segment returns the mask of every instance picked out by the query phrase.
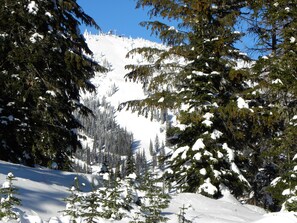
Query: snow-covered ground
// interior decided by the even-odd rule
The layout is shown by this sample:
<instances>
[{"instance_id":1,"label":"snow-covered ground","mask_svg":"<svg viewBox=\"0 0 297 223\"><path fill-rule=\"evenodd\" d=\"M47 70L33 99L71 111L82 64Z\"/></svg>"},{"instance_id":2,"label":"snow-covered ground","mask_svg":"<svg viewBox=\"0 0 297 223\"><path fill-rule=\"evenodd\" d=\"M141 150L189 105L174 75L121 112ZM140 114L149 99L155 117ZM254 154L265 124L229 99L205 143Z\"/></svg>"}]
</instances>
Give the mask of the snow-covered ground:
<instances>
[{"instance_id":1,"label":"snow-covered ground","mask_svg":"<svg viewBox=\"0 0 297 223\"><path fill-rule=\"evenodd\" d=\"M43 223L47 222L54 223L69 223L68 218L62 216L60 212L65 209L65 202L62 200L69 195L68 191L75 177L79 177L81 183L86 185L86 190L90 190L89 186L91 182L96 183L96 177L91 175L65 172L43 168L32 168L0 161L0 183L3 184L8 173L12 172L17 179L14 184L18 190L18 196L22 201L22 206L18 207L21 212L21 223ZM285 223L297 223L296 213L273 213L267 214L261 209L254 206L245 206L241 204L234 198L227 193L224 198L217 200L211 199L198 194L182 193L172 197L169 207L163 211L163 214L169 218L168 223L177 223L178 219L177 215L180 211L180 208L185 207L186 218L194 223ZM132 219L127 218L120 221L113 221L125 223Z\"/></svg>"},{"instance_id":2,"label":"snow-covered ground","mask_svg":"<svg viewBox=\"0 0 297 223\"><path fill-rule=\"evenodd\" d=\"M0 186L4 183L6 177L9 172L13 173L17 180L13 183L18 189L18 196L22 201L22 206L18 207L21 212L21 222L28 223L39 223L43 222L58 223L68 223L67 218L61 216L61 211L65 209L65 202L62 200L67 197L69 188L73 185L74 178L78 177L81 183L85 185L85 191L89 191L91 184L99 184L98 176L65 172L43 168L32 168L0 161ZM108 101L115 107L128 100L140 99L145 97L140 84L131 82L125 80L124 76L128 71L124 69L125 65L132 63L142 63L144 59L140 56L136 56L132 58L126 58L127 51L137 47L154 46L162 47L163 46L141 39L134 39L108 35L94 35L86 34L86 40L94 54L94 58L109 66L110 70L107 74L97 74L92 81L97 87L96 95L87 94L82 97L97 97L100 99L105 95ZM186 218L195 223L291 223L297 223L297 219L293 213L266 213L261 209L254 206L244 206L226 192L224 198L217 200L212 199L196 194L192 194L186 193L174 195L168 208L164 210L163 214L167 216L170 223L178 223L177 215L183 206L186 208ZM149 142L154 140L157 134L161 143L165 138L165 125L156 121L151 122L150 120L124 109L116 112L116 121L123 127L133 133L137 146L136 150L144 150L149 158ZM118 222L125 223L132 219L127 218ZM100 222L110 222L106 220Z\"/></svg>"}]
</instances>

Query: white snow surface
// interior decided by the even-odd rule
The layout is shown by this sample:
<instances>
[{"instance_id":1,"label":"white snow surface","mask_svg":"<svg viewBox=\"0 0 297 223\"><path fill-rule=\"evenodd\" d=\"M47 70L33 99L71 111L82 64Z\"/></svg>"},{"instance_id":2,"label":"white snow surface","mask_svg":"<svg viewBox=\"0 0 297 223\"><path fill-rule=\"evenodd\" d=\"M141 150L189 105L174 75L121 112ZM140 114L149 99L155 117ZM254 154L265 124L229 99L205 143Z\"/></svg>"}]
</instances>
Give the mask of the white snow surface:
<instances>
[{"instance_id":1,"label":"white snow surface","mask_svg":"<svg viewBox=\"0 0 297 223\"><path fill-rule=\"evenodd\" d=\"M79 174L41 168L32 168L0 161L0 182L4 182L8 173L12 172L17 179L12 183L18 190L18 196L22 201L22 206L16 208L22 211L20 218L22 223L69 223L69 219L58 212L65 209L66 205L63 200L69 193L69 189L72 185L75 177L79 177L81 183L88 185L96 180L96 176L84 174ZM184 204L186 208L186 218L194 223L277 223L281 222L286 223L297 223L297 218L293 215L297 213L282 212L266 214L263 210L257 207L249 205L243 205L234 198L230 194L226 194L222 199L214 200L198 194L186 193L173 195L169 207L164 210L163 214L169 218L168 223L178 223L177 216ZM132 219L126 218L115 222L127 223ZM111 222L107 220L103 222ZM90 188L86 188L88 191ZM5 221L0 221L2 223Z\"/></svg>"},{"instance_id":2,"label":"white snow surface","mask_svg":"<svg viewBox=\"0 0 297 223\"><path fill-rule=\"evenodd\" d=\"M0 185L5 184L8 172L13 174L17 180L12 183L18 190L18 195L15 195L22 200L22 206L16 208L20 211L20 222L25 223L69 223L69 218L61 216L61 211L65 209L66 205L63 199L69 195L69 189L73 186L74 178L78 177L84 191L89 191L91 183L96 184L100 184L97 175L72 173L49 169L41 167L37 168L32 168L0 161ZM111 67L109 72L105 74L97 74L92 81L97 86L97 91L95 97L102 98L102 96L107 96L107 100L116 107L121 103L128 100L137 99L141 99L145 97L140 84L135 83L128 81L126 83L124 76L128 71L124 69L125 65L131 63L144 63L142 56L136 56L133 58L126 58L127 52L135 47L150 46L162 47L161 45L141 39L134 39L108 35L92 35L85 33L86 40L94 54L94 58L101 62L104 60L110 63ZM173 195L169 207L162 212L169 218L169 223L177 223L178 219L177 215L184 204L186 208L186 218L194 223L272 223L276 222L291 223L297 223L296 213L288 213L284 212L265 214L263 210L254 206L247 205L243 205L229 194L218 200L211 199L198 194L183 193L181 194ZM165 140L165 127L162 123L150 120L124 109L116 112L116 119L118 123L134 134L136 149L145 151L149 158L149 143L151 139L154 140L157 134L161 142ZM198 139L192 149L197 151L204 146L202 139ZM38 9L32 0L28 7L33 14ZM190 148L185 146L173 155L180 156ZM117 222L127 223L132 219L126 218L120 221L112 221ZM111 93L111 89L115 84L117 91ZM86 94L82 97L93 97L95 96ZM232 154L229 154L229 159L232 159ZM90 146L92 139L88 140ZM210 185L204 185L211 189ZM104 220L106 223L111 221ZM221 134L216 134L216 137Z\"/></svg>"}]
</instances>

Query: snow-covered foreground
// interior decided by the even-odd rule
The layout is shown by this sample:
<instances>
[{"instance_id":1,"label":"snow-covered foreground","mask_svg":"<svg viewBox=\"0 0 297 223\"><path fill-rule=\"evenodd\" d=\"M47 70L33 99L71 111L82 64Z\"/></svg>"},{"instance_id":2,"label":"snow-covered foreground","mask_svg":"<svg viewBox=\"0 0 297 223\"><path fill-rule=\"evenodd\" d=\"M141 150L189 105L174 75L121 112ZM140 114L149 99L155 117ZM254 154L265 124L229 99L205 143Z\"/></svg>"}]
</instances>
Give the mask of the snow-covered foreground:
<instances>
[{"instance_id":1,"label":"snow-covered foreground","mask_svg":"<svg viewBox=\"0 0 297 223\"><path fill-rule=\"evenodd\" d=\"M62 216L60 212L65 209L65 202L62 200L69 195L68 189L73 183L74 177L79 177L81 183L85 184L85 190L90 190L89 186L91 182L98 183L95 176L84 174L80 174L65 172L43 168L32 168L0 161L0 183L3 184L8 173L12 172L18 180L13 183L18 189L18 196L22 201L22 206L18 207L21 211L21 222L26 223L39 223L43 222L58 223L68 223L67 218ZM251 206L243 206L230 195L227 194L224 198L217 200L211 199L197 194L184 193L172 196L170 206L162 212L169 218L169 223L178 223L177 214L184 205L187 219L195 223L277 223L297 223L297 219L293 213L274 213L266 214L259 208ZM117 222L129 222L129 217Z\"/></svg>"}]
</instances>

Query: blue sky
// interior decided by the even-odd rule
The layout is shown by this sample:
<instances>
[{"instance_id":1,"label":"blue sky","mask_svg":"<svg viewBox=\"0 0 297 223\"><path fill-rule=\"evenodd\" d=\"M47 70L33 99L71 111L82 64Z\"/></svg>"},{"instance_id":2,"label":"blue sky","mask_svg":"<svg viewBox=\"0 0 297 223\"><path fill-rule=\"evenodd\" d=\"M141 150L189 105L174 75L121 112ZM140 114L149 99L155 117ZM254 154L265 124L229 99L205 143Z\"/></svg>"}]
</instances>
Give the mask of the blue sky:
<instances>
[{"instance_id":1,"label":"blue sky","mask_svg":"<svg viewBox=\"0 0 297 223\"><path fill-rule=\"evenodd\" d=\"M111 30L115 33L119 35L123 35L135 38L140 37L151 40L161 42L155 37L150 35L150 31L145 28L140 26L139 22L149 20L149 18L146 11L141 9L135 9L136 4L136 0L77 0L78 4L82 7L87 14L94 18L97 23L101 28L103 32L107 32ZM87 26L87 30L88 30L95 34L99 32ZM82 32L84 32L85 28L83 25Z\"/></svg>"}]
</instances>

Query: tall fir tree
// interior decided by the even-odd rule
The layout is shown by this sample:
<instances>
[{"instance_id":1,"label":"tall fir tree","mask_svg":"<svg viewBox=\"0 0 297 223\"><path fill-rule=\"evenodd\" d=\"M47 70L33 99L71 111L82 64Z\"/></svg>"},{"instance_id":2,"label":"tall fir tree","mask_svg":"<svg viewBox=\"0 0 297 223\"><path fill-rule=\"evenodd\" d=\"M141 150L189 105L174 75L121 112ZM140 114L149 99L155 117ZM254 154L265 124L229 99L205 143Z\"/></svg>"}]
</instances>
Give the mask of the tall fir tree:
<instances>
[{"instance_id":1,"label":"tall fir tree","mask_svg":"<svg viewBox=\"0 0 297 223\"><path fill-rule=\"evenodd\" d=\"M238 67L237 60L249 61L248 57L235 48L235 44L243 35L235 30L235 26L243 8L247 6L245 1L191 1L173 0L167 1L149 0L138 0L137 7L151 7L150 17L159 16L169 19L177 20L179 29L157 21L151 22L143 22L142 25L152 30L152 34L156 34L168 45L167 49L148 48L134 49L127 56L137 53L142 54L147 60L144 65L129 65L125 67L131 71L126 76L132 79L141 81L149 94L146 99L138 101L130 101L125 104L128 108L137 109L142 113L157 108L164 108L177 109L179 125L170 130L169 138L174 135L175 150L169 161L170 168L168 179L174 181L183 191L198 192L214 197L221 196L220 185L224 184L236 195L241 195L245 188L249 187L249 183L245 180L236 164L241 162L243 148L249 147L249 144L255 136L251 137L254 113L249 109L247 103L240 97L249 87L245 82L249 77L248 69ZM242 102L247 105L243 106Z\"/></svg>"},{"instance_id":2,"label":"tall fir tree","mask_svg":"<svg viewBox=\"0 0 297 223\"><path fill-rule=\"evenodd\" d=\"M265 55L257 60L253 68L257 84L252 93L257 98L257 102L262 108L262 114L267 116L271 127L269 131L274 130L265 146L262 145L262 153L266 163L272 163L276 168L276 172L275 179L270 187L266 187L274 200L274 210L278 210L282 203L294 196L294 192L297 181L294 175L295 161L294 157L296 153L296 140L297 136L296 121L297 89L297 80L296 76L297 72L297 56L296 58L297 50L296 32L297 24L296 20L297 12L296 2L289 0L283 0L279 1L274 1L270 3L257 1L252 4L254 21L260 21L252 27L258 37L259 43ZM269 183L274 179L272 178Z\"/></svg>"},{"instance_id":3,"label":"tall fir tree","mask_svg":"<svg viewBox=\"0 0 297 223\"><path fill-rule=\"evenodd\" d=\"M29 165L37 164L46 165L53 161L57 163L60 169L66 169L70 167L69 156L80 146L77 129L82 127L72 112L77 111L86 115L92 112L80 102L80 91L94 91L95 87L89 81L94 75L95 71L104 71L91 57L92 53L88 47L79 29L81 22L91 26L98 27L94 20L85 13L75 0L60 0L46 1L38 0L34 1L24 0L19 1L13 0L9 1L0 0L0 70L1 74L0 83L1 87L0 108L0 159L19 162Z\"/></svg>"}]
</instances>

